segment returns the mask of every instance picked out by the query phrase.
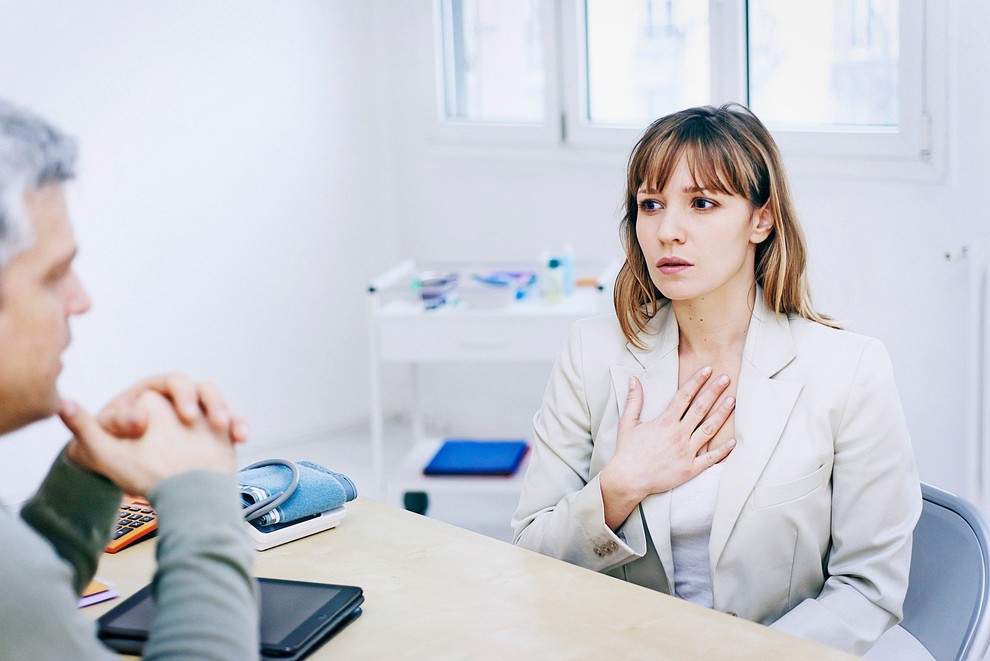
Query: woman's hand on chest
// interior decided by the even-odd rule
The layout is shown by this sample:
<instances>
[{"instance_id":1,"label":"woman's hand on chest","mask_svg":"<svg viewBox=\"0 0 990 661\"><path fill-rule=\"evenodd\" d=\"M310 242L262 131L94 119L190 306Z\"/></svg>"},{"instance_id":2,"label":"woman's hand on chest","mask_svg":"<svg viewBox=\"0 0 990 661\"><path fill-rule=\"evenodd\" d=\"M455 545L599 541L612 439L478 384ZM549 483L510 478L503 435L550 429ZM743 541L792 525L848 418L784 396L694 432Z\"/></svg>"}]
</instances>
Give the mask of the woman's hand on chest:
<instances>
[{"instance_id":1,"label":"woman's hand on chest","mask_svg":"<svg viewBox=\"0 0 990 661\"><path fill-rule=\"evenodd\" d=\"M634 377L630 378L626 406L618 422L615 454L601 472L600 482L607 524L614 529L620 525L636 505L648 495L665 492L687 481L726 457L736 444L733 438L712 443L731 415L735 405L734 397L721 397L731 380L724 374L714 378L711 366L696 371L678 391L662 413L652 420L640 421L644 395L642 384Z\"/></svg>"}]
</instances>

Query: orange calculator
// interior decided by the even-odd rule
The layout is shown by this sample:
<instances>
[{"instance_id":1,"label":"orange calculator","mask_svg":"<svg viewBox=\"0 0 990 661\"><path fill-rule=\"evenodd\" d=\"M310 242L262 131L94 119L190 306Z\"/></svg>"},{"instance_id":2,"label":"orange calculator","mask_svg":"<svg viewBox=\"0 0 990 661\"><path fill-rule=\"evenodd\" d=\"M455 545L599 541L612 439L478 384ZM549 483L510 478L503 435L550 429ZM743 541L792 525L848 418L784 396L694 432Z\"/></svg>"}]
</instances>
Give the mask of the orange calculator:
<instances>
[{"instance_id":1,"label":"orange calculator","mask_svg":"<svg viewBox=\"0 0 990 661\"><path fill-rule=\"evenodd\" d=\"M154 536L157 531L157 516L147 500L137 497L125 496L120 506L114 535L104 550L109 553L115 553L137 542Z\"/></svg>"}]
</instances>

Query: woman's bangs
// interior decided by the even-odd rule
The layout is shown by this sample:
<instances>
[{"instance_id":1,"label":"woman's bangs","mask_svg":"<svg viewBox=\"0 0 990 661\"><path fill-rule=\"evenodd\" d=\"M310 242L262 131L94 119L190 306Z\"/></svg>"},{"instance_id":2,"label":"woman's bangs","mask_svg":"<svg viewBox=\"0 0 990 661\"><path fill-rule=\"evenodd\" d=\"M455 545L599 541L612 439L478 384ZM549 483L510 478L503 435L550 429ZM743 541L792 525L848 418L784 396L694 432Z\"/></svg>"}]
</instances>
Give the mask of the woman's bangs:
<instances>
[{"instance_id":1,"label":"woman's bangs","mask_svg":"<svg viewBox=\"0 0 990 661\"><path fill-rule=\"evenodd\" d=\"M682 155L686 156L688 168L697 188L717 193L747 197L750 186L747 173L742 170L739 164L748 162L739 151L737 146L732 144L721 145L715 136L687 136L672 134L642 150L634 163L633 173L634 178L629 181L631 195L636 196L639 188L645 186L646 190L653 192L663 191L679 162Z\"/></svg>"},{"instance_id":2,"label":"woman's bangs","mask_svg":"<svg viewBox=\"0 0 990 661\"><path fill-rule=\"evenodd\" d=\"M748 197L749 184L740 164L748 162L735 144L720 144L716 136L710 136L708 140L704 139L698 141L685 151L688 168L697 187L715 193Z\"/></svg>"},{"instance_id":3,"label":"woman's bangs","mask_svg":"<svg viewBox=\"0 0 990 661\"><path fill-rule=\"evenodd\" d=\"M629 182L631 194L634 198L642 187L649 192L657 192L662 191L676 168L683 145L674 144L675 136L668 136L664 139L658 140L647 146L639 153L632 169L633 176Z\"/></svg>"}]
</instances>

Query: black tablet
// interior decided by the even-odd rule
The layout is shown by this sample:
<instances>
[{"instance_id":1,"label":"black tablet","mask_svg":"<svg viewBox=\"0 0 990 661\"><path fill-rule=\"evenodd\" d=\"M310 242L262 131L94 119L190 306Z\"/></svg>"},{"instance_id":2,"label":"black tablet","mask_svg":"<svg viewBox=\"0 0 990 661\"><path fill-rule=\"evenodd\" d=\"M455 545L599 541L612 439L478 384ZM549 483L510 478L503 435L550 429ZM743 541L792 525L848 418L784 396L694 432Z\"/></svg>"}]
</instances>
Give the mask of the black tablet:
<instances>
[{"instance_id":1,"label":"black tablet","mask_svg":"<svg viewBox=\"0 0 990 661\"><path fill-rule=\"evenodd\" d=\"M348 624L361 613L360 606L364 599L361 587L266 578L259 578L261 600L260 651L263 658L281 659L292 661L302 658ZM121 653L141 654L155 614L149 584L97 620L98 636L111 648Z\"/></svg>"}]
</instances>

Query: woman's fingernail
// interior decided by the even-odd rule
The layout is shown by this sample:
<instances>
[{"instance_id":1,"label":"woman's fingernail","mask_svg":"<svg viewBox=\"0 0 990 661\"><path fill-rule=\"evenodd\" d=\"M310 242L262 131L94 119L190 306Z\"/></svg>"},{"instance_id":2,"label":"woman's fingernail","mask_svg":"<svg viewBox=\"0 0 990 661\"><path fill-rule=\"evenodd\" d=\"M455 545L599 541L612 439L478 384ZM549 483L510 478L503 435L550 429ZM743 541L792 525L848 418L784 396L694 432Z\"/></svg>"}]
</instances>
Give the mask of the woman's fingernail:
<instances>
[{"instance_id":1,"label":"woman's fingernail","mask_svg":"<svg viewBox=\"0 0 990 661\"><path fill-rule=\"evenodd\" d=\"M633 390L635 387L635 377L630 377L629 380L628 384L629 390Z\"/></svg>"},{"instance_id":2,"label":"woman's fingernail","mask_svg":"<svg viewBox=\"0 0 990 661\"><path fill-rule=\"evenodd\" d=\"M703 375L703 376L707 377L711 375L714 369L710 366L704 366L701 371Z\"/></svg>"},{"instance_id":3,"label":"woman's fingernail","mask_svg":"<svg viewBox=\"0 0 990 661\"><path fill-rule=\"evenodd\" d=\"M725 375L721 375L717 380L717 384L721 386L727 385L729 381L729 377Z\"/></svg>"},{"instance_id":4,"label":"woman's fingernail","mask_svg":"<svg viewBox=\"0 0 990 661\"><path fill-rule=\"evenodd\" d=\"M735 404L735 400L734 398L730 396L725 399L723 406L728 409L729 409L733 408Z\"/></svg>"}]
</instances>

